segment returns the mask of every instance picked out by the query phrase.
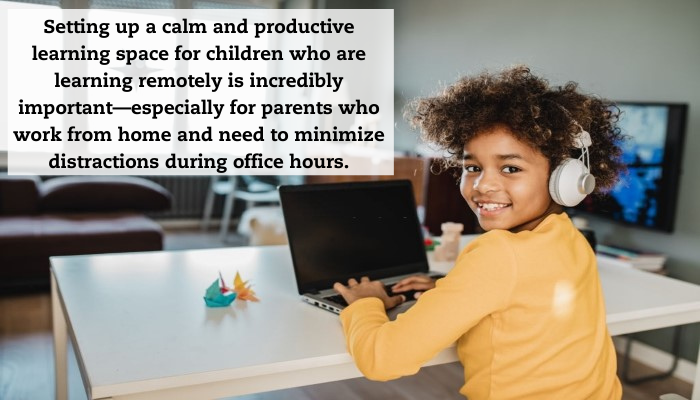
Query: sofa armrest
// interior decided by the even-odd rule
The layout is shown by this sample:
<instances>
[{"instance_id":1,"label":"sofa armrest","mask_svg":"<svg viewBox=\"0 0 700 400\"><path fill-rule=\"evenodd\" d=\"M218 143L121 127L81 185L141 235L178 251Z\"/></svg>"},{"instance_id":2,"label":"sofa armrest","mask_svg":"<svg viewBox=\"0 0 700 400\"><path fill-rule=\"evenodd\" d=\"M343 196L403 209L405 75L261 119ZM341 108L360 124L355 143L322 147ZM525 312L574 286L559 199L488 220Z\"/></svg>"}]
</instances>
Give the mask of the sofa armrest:
<instances>
[{"instance_id":1,"label":"sofa armrest","mask_svg":"<svg viewBox=\"0 0 700 400\"><path fill-rule=\"evenodd\" d=\"M38 213L39 197L39 188L41 181L38 176L18 176L0 175L0 215L30 215Z\"/></svg>"},{"instance_id":2,"label":"sofa armrest","mask_svg":"<svg viewBox=\"0 0 700 400\"><path fill-rule=\"evenodd\" d=\"M170 209L172 196L166 189L154 182L141 178L128 176L96 177L61 177L48 180L41 185L39 208L43 211L53 212L90 211L113 211L122 210L145 211L158 211Z\"/></svg>"}]
</instances>

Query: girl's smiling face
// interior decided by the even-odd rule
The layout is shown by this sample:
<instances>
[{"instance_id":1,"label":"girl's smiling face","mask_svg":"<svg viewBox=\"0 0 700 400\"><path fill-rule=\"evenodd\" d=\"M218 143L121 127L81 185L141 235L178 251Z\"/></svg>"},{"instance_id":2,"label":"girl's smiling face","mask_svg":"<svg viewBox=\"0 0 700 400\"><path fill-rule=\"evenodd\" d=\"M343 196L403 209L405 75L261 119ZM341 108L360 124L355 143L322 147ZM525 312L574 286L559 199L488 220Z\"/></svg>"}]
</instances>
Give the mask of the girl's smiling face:
<instances>
[{"instance_id":1,"label":"girl's smiling face","mask_svg":"<svg viewBox=\"0 0 700 400\"><path fill-rule=\"evenodd\" d=\"M508 127L504 125L496 125L480 133L464 145L463 170L461 180L461 193L476 216L482 228L487 231L494 229L502 229L516 232L533 229L549 215L562 212L563 208L554 202L549 193L548 184L550 173L550 162L541 152L515 138Z\"/></svg>"}]
</instances>

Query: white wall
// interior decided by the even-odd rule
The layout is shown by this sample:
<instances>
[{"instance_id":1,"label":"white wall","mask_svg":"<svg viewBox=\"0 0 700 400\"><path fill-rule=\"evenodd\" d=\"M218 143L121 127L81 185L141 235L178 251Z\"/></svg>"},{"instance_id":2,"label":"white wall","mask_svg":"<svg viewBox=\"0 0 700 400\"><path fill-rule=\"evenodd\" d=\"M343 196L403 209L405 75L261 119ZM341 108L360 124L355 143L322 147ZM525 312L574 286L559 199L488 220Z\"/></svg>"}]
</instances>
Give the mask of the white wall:
<instances>
[{"instance_id":1,"label":"white wall","mask_svg":"<svg viewBox=\"0 0 700 400\"><path fill-rule=\"evenodd\" d=\"M664 2L630 0L585 2L533 0L523 1L439 1L400 0L393 2L382 2L382 6L395 7L395 86L399 97L406 99L436 92L438 82L451 83L457 76L524 62L555 84L571 80L579 82L583 90L616 100L687 102L690 107L675 234L670 235L620 227L603 222L594 223L603 239L611 234L622 238L622 242L669 252L672 262L691 262L698 271L688 273L700 280L700 221L700 167L694 165L691 155L700 151L700 26L700 2L695 0ZM397 144L400 149L412 149L416 142L414 133L401 130Z\"/></svg>"},{"instance_id":2,"label":"white wall","mask_svg":"<svg viewBox=\"0 0 700 400\"><path fill-rule=\"evenodd\" d=\"M602 220L591 221L600 240L666 252L670 257L668 266L674 276L700 283L700 169L693 159L700 151L700 0L680 0L669 2L631 0L557 1L538 0L458 1L385 0L378 3L381 8L395 8L395 84L397 101L430 94L436 92L438 82L452 83L458 76L518 63L528 63L536 74L544 75L555 85L569 80L578 81L584 91L615 100L675 102L689 102L689 114L675 232L666 234L625 227ZM410 151L416 144L415 136L400 122L396 140L397 148ZM694 359L697 354L698 328L687 330L683 352L685 357Z\"/></svg>"}]
</instances>

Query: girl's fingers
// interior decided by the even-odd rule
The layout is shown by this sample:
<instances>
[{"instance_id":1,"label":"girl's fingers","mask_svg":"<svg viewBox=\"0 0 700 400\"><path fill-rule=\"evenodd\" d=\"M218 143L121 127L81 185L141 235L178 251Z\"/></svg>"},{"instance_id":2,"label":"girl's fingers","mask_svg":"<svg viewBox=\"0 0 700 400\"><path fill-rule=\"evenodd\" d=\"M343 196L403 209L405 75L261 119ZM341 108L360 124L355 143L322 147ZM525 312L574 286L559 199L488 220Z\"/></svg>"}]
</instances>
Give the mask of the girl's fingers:
<instances>
[{"instance_id":1,"label":"girl's fingers","mask_svg":"<svg viewBox=\"0 0 700 400\"><path fill-rule=\"evenodd\" d=\"M419 290L423 290L428 289L434 287L434 282L431 277L421 276L413 276L404 279L395 284L392 288L393 291Z\"/></svg>"}]
</instances>

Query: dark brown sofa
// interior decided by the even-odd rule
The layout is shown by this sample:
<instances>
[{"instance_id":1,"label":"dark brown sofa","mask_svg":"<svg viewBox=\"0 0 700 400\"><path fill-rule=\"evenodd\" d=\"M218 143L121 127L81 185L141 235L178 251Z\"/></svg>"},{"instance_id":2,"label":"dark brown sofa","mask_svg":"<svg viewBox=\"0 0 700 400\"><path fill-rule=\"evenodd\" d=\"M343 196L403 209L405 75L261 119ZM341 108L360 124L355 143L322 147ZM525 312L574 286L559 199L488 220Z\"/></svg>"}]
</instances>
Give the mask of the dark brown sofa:
<instances>
[{"instance_id":1,"label":"dark brown sofa","mask_svg":"<svg viewBox=\"0 0 700 400\"><path fill-rule=\"evenodd\" d=\"M26 287L47 287L49 280L49 256L163 250L163 233L159 225L144 215L143 211L155 211L168 209L171 204L171 195L161 186L141 178L129 177L62 177L43 181L38 177L0 175L0 293Z\"/></svg>"}]
</instances>

